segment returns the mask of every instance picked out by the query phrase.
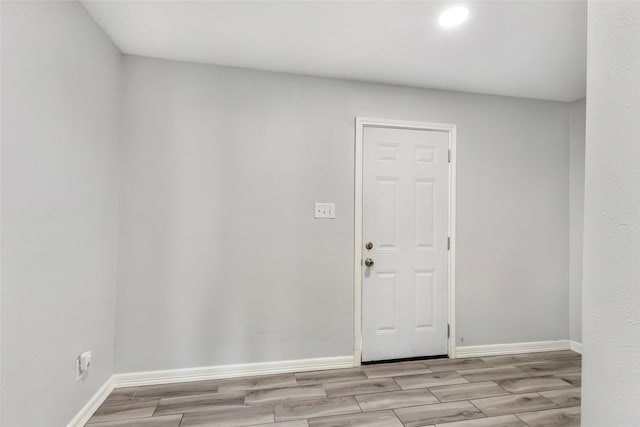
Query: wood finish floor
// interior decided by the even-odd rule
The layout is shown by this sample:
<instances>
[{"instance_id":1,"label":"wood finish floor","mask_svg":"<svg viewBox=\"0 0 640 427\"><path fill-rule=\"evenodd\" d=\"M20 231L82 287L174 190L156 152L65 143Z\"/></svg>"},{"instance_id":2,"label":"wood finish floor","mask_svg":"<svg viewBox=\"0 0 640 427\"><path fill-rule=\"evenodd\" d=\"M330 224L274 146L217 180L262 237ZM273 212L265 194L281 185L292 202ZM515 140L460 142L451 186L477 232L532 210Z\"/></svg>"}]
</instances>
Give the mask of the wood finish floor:
<instances>
[{"instance_id":1,"label":"wood finish floor","mask_svg":"<svg viewBox=\"0 0 640 427\"><path fill-rule=\"evenodd\" d=\"M285 427L332 427L361 426L384 427L533 427L580 426L581 356L571 351L553 352L461 359L441 359L369 365L358 368L253 377L116 389L90 419L88 427L138 426L143 427L238 426Z\"/></svg>"}]
</instances>

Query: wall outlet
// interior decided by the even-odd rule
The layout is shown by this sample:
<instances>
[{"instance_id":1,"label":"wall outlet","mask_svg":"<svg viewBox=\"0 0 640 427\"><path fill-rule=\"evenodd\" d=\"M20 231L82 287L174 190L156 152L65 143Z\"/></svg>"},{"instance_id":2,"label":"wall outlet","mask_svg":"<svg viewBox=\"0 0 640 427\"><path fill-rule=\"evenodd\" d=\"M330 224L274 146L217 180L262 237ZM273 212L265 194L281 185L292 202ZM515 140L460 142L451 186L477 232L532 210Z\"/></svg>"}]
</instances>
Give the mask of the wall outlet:
<instances>
[{"instance_id":1,"label":"wall outlet","mask_svg":"<svg viewBox=\"0 0 640 427\"><path fill-rule=\"evenodd\" d=\"M86 351L81 354L76 360L76 382L80 379L86 374L89 369L91 365L92 355L92 351Z\"/></svg>"},{"instance_id":2,"label":"wall outlet","mask_svg":"<svg viewBox=\"0 0 640 427\"><path fill-rule=\"evenodd\" d=\"M335 203L315 202L314 219L335 219Z\"/></svg>"}]
</instances>

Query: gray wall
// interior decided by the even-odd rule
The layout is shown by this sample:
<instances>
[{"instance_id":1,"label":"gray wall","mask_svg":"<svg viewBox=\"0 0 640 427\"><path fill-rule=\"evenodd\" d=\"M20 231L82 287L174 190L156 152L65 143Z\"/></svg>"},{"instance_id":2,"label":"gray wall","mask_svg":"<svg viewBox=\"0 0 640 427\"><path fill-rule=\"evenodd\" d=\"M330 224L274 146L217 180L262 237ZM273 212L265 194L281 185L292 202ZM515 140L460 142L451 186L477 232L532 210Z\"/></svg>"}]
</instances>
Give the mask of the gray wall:
<instances>
[{"instance_id":1,"label":"gray wall","mask_svg":"<svg viewBox=\"0 0 640 427\"><path fill-rule=\"evenodd\" d=\"M563 339L569 338L569 176L568 105L560 103L425 90L216 67L126 56L124 64L124 116L122 129L118 293L116 337L116 371L120 372L347 355L353 354L353 230L354 117L365 116L458 124L458 203L457 280L458 346ZM312 220L313 201L332 201L337 203L337 220Z\"/></svg>"},{"instance_id":2,"label":"gray wall","mask_svg":"<svg viewBox=\"0 0 640 427\"><path fill-rule=\"evenodd\" d=\"M110 41L99 29L81 5L74 2L2 2L2 210L1 233L2 274L1 307L2 367L2 426L64 426L106 381L113 371L117 219L117 149L121 56ZM93 365L87 379L75 383L75 358L84 350L93 350Z\"/></svg>"},{"instance_id":3,"label":"gray wall","mask_svg":"<svg viewBox=\"0 0 640 427\"><path fill-rule=\"evenodd\" d=\"M625 427L638 426L640 417L640 156L640 2L610 2L590 1L589 6L587 97L586 165L584 237L583 360L582 425L586 427L616 426Z\"/></svg>"},{"instance_id":4,"label":"gray wall","mask_svg":"<svg viewBox=\"0 0 640 427\"><path fill-rule=\"evenodd\" d=\"M569 281L570 291L570 339L578 342L582 342L582 277L584 198L585 135L586 99L582 99L569 104L570 115L569 140L570 149L569 180L570 189L569 193L570 211L569 231L570 245Z\"/></svg>"}]
</instances>

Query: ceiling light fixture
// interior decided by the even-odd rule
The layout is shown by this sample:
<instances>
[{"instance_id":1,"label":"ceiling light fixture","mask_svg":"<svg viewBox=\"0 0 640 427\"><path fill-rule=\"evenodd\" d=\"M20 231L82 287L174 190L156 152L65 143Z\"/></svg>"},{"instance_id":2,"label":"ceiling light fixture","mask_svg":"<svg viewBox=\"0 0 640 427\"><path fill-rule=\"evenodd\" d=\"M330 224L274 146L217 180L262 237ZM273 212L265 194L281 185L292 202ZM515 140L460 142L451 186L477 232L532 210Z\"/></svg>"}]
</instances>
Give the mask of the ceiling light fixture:
<instances>
[{"instance_id":1,"label":"ceiling light fixture","mask_svg":"<svg viewBox=\"0 0 640 427\"><path fill-rule=\"evenodd\" d=\"M455 6L448 9L443 12L439 17L439 24L443 27L447 28L452 27L459 25L465 21L468 17L469 11L466 7L459 6Z\"/></svg>"}]
</instances>

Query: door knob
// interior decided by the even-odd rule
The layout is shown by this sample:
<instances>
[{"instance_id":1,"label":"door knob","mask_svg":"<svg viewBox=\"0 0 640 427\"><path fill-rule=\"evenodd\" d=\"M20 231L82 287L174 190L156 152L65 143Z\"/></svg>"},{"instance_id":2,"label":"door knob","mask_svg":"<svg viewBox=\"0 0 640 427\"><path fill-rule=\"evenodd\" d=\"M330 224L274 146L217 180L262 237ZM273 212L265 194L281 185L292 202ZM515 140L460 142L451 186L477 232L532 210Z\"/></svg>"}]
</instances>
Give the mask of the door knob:
<instances>
[{"instance_id":1,"label":"door knob","mask_svg":"<svg viewBox=\"0 0 640 427\"><path fill-rule=\"evenodd\" d=\"M365 244L365 248L368 250L371 250L373 248L373 244L372 242L368 242Z\"/></svg>"},{"instance_id":2,"label":"door knob","mask_svg":"<svg viewBox=\"0 0 640 427\"><path fill-rule=\"evenodd\" d=\"M374 265L374 261L370 258L366 258L364 261L364 263L366 267L370 267Z\"/></svg>"}]
</instances>

